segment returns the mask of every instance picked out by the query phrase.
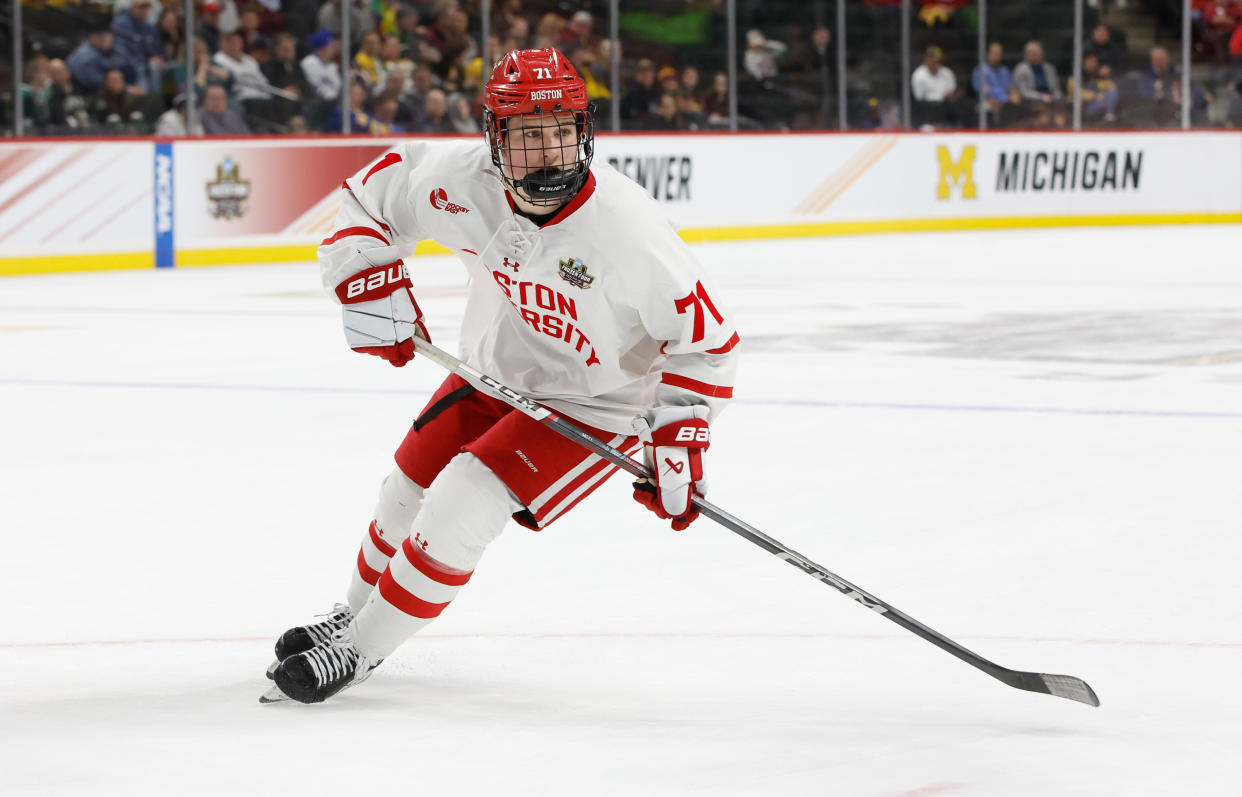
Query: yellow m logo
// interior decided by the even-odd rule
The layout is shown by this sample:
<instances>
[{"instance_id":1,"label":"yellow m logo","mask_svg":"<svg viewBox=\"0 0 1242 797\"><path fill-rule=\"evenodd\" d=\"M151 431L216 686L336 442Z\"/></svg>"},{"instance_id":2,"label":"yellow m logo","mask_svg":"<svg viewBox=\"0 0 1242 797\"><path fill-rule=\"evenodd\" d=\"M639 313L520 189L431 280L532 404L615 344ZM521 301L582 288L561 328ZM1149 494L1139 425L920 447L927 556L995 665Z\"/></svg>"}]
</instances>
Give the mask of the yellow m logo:
<instances>
[{"instance_id":1,"label":"yellow m logo","mask_svg":"<svg viewBox=\"0 0 1242 797\"><path fill-rule=\"evenodd\" d=\"M973 167L977 150L976 145L965 145L961 157L956 163L952 158L947 147L940 144L937 148L937 156L939 164L939 181L936 194L938 199L949 199L951 195L950 181L955 185L961 183L961 194L963 198L976 199L977 192L973 174Z\"/></svg>"}]
</instances>

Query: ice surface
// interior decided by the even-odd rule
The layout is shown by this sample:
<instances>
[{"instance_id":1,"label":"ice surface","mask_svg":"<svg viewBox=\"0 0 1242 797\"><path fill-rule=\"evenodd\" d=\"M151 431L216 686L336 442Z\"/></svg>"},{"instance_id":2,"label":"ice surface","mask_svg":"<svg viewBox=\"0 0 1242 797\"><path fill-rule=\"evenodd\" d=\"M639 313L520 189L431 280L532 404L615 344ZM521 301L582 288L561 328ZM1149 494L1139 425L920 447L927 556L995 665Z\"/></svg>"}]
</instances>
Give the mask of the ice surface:
<instances>
[{"instance_id":1,"label":"ice surface","mask_svg":"<svg viewBox=\"0 0 1242 797\"><path fill-rule=\"evenodd\" d=\"M536 535L513 525L495 544L454 606L361 686L322 706L258 705L274 636L339 600L393 448L443 374L427 361L396 369L345 350L336 314L310 265L27 277L0 280L0 600L0 795L835 795L889 797L924 795L1236 795L1242 792L1242 622L1242 468L1242 229L1223 226L916 235L698 246L740 322L745 354L733 404L717 424L707 464L713 502L1003 667L1084 677L1102 699L1101 709L1005 687L707 520L677 535L632 503L620 476L551 529ZM413 271L436 343L454 348L463 292L459 267L446 259L418 258Z\"/></svg>"}]
</instances>

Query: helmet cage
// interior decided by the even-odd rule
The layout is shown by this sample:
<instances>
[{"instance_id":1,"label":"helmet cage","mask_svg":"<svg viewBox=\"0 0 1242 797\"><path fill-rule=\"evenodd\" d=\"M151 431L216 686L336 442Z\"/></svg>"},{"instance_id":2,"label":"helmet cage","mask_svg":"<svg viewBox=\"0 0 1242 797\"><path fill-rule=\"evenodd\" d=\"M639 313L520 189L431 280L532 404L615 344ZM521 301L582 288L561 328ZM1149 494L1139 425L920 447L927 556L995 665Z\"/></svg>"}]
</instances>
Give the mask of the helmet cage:
<instances>
[{"instance_id":1,"label":"helmet cage","mask_svg":"<svg viewBox=\"0 0 1242 797\"><path fill-rule=\"evenodd\" d=\"M511 188L520 190L524 198L536 205L556 206L575 194L586 182L594 152L594 136L593 105L581 110L564 109L559 103L551 108L535 105L532 112L499 117L490 109L484 108L485 129L493 164L499 168L504 182ZM545 136L539 136L539 143L535 146L524 136L511 136L508 129L510 120L519 117L527 121L521 130L556 128L566 123L565 116L572 114L576 135L576 142L544 147ZM568 150L572 147L574 153L563 152L564 169L552 171L536 168L519 178L511 176L514 152L523 152L525 164L535 165L543 162L542 152L554 149ZM539 124L530 124L531 119L537 119Z\"/></svg>"}]
</instances>

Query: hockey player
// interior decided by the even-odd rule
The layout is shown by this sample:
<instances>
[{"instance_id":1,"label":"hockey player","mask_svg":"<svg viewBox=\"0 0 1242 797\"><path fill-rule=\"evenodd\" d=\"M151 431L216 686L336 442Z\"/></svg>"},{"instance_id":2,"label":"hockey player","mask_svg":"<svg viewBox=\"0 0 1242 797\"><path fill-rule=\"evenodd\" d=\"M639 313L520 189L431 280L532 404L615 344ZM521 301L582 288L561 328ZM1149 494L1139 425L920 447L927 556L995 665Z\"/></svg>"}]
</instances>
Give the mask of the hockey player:
<instances>
[{"instance_id":1,"label":"hockey player","mask_svg":"<svg viewBox=\"0 0 1242 797\"><path fill-rule=\"evenodd\" d=\"M701 453L709 447L709 423L731 395L739 337L706 274L646 191L610 167L592 166L594 127L583 79L561 53L550 49L512 51L498 62L485 88L486 143L407 141L345 181L335 231L318 249L324 284L342 304L346 341L353 348L403 367L414 355L413 336L428 338L403 258L422 239L433 239L456 253L471 276L459 350L464 361L532 399L544 403L591 434L631 455L644 450L656 476L634 486L635 499L680 530L696 519L691 494L704 495ZM615 472L616 467L451 375L429 401L396 452L396 467L382 483L375 513L352 571L347 600L322 622L289 630L278 640L267 700L318 702L363 679L404 641L438 616L469 580L486 547L511 519L539 531L567 512Z\"/></svg>"}]
</instances>

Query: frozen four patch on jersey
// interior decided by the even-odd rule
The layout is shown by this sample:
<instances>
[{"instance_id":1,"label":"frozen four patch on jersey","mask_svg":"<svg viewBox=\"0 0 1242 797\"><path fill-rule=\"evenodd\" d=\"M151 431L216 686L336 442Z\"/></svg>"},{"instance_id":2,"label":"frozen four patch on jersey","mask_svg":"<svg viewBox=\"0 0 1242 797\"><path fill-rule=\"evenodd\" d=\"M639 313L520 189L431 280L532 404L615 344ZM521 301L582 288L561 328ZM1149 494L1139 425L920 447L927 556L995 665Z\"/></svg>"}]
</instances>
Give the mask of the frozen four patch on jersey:
<instances>
[{"instance_id":1,"label":"frozen four patch on jersey","mask_svg":"<svg viewBox=\"0 0 1242 797\"><path fill-rule=\"evenodd\" d=\"M581 289L588 289L594 280L594 276L589 274L585 265L581 259L577 258L560 259L559 270L561 278L568 282L572 285Z\"/></svg>"}]
</instances>

